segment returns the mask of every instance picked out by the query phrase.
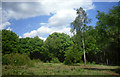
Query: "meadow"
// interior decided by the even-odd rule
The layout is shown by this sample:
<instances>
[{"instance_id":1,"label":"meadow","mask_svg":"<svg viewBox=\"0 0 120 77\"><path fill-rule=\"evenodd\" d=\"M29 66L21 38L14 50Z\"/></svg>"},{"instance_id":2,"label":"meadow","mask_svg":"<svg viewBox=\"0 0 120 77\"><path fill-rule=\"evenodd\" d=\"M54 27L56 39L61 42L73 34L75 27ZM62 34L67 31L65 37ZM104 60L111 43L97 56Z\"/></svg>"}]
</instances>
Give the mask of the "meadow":
<instances>
[{"instance_id":1,"label":"meadow","mask_svg":"<svg viewBox=\"0 0 120 77\"><path fill-rule=\"evenodd\" d=\"M80 65L80 63L72 65L65 65L62 63L49 63L35 62L35 63L28 66L28 65L21 66L5 65L2 66L2 74L5 75L120 75L120 66L108 66L104 65L92 64L87 64L85 67L84 64L81 63Z\"/></svg>"}]
</instances>

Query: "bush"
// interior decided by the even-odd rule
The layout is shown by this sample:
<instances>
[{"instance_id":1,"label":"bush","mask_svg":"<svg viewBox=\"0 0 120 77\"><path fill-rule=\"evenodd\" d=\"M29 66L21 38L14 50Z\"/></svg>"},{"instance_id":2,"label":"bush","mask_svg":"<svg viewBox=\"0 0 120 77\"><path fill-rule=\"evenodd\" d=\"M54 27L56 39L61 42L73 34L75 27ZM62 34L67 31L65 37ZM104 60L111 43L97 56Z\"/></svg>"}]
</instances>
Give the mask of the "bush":
<instances>
[{"instance_id":1,"label":"bush","mask_svg":"<svg viewBox=\"0 0 120 77\"><path fill-rule=\"evenodd\" d=\"M32 61L35 63L44 63L39 59L33 59Z\"/></svg>"},{"instance_id":2,"label":"bush","mask_svg":"<svg viewBox=\"0 0 120 77\"><path fill-rule=\"evenodd\" d=\"M31 61L27 64L28 66L29 67L34 67L35 65L35 63L44 63L39 59L32 59L34 60L29 60Z\"/></svg>"},{"instance_id":3,"label":"bush","mask_svg":"<svg viewBox=\"0 0 120 77\"><path fill-rule=\"evenodd\" d=\"M24 54L14 53L10 53L12 54L6 54L2 56L2 64L5 65L24 65L29 64L30 60L31 61L28 55Z\"/></svg>"},{"instance_id":4,"label":"bush","mask_svg":"<svg viewBox=\"0 0 120 77\"><path fill-rule=\"evenodd\" d=\"M59 59L57 58L51 58L53 59L49 62L52 63L60 63Z\"/></svg>"},{"instance_id":5,"label":"bush","mask_svg":"<svg viewBox=\"0 0 120 77\"><path fill-rule=\"evenodd\" d=\"M92 61L92 64L96 64L95 61Z\"/></svg>"},{"instance_id":6,"label":"bush","mask_svg":"<svg viewBox=\"0 0 120 77\"><path fill-rule=\"evenodd\" d=\"M64 63L65 65L69 65L73 64L71 60L69 59L65 59Z\"/></svg>"},{"instance_id":7,"label":"bush","mask_svg":"<svg viewBox=\"0 0 120 77\"><path fill-rule=\"evenodd\" d=\"M48 59L45 63L49 63Z\"/></svg>"},{"instance_id":8,"label":"bush","mask_svg":"<svg viewBox=\"0 0 120 77\"><path fill-rule=\"evenodd\" d=\"M80 63L83 64L84 64L83 60L81 60Z\"/></svg>"}]
</instances>

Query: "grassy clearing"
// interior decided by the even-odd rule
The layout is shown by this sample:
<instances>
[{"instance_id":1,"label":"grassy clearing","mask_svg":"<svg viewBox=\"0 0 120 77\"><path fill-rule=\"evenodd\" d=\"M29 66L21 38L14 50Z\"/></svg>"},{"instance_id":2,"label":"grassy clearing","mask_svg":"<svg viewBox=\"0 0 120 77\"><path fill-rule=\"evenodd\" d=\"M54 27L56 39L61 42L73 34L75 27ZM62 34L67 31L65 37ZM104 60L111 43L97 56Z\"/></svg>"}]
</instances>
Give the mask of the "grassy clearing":
<instances>
[{"instance_id":1,"label":"grassy clearing","mask_svg":"<svg viewBox=\"0 0 120 77\"><path fill-rule=\"evenodd\" d=\"M85 66L82 64L69 65L65 65L62 63L41 63L37 62L32 66L14 66L8 65L10 66L4 65L3 64L2 70L2 74L5 75L120 75L119 72L120 66L112 66L98 65L94 65L90 64L86 66Z\"/></svg>"}]
</instances>

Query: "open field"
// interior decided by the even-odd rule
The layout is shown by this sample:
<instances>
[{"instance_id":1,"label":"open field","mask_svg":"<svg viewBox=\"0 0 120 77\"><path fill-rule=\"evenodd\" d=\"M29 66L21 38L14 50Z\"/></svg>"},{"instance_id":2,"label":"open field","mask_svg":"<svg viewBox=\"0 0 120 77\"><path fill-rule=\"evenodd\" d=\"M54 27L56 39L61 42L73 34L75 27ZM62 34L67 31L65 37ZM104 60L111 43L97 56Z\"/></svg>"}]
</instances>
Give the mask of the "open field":
<instances>
[{"instance_id":1,"label":"open field","mask_svg":"<svg viewBox=\"0 0 120 77\"><path fill-rule=\"evenodd\" d=\"M103 65L89 64L86 66L82 65L84 64L69 65L65 65L62 63L35 63L34 65L30 66L14 66L8 65L10 66L4 65L3 64L2 70L2 74L5 75L120 75L120 66L107 66Z\"/></svg>"}]
</instances>

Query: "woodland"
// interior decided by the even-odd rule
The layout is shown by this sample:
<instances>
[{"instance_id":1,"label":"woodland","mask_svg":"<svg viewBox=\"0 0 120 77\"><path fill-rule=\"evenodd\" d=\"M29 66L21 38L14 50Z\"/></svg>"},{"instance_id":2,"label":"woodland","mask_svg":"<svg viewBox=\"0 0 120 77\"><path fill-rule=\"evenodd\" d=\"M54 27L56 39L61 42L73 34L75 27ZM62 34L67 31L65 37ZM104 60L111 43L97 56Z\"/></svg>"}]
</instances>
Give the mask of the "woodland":
<instances>
[{"instance_id":1,"label":"woodland","mask_svg":"<svg viewBox=\"0 0 120 77\"><path fill-rule=\"evenodd\" d=\"M15 33L12 31L4 29L0 32L2 32L1 38L2 36L2 64L4 65L23 66L21 65L31 64L33 60L38 60L43 63L62 63L65 65L73 65L79 63L83 63L84 65L91 64L99 64L108 65L119 66L120 64L119 56L120 52L119 53L120 43L120 31L119 33L120 25L120 6L114 6L111 10L110 8L108 13L97 11L98 13L96 17L98 20L98 22L96 22L96 26L94 27L91 25L86 25L89 23L94 20L88 18L86 13L81 6L77 11L76 9L77 16L73 22L71 22L71 30L70 30L74 35L71 37L68 35L64 33L59 33L55 32L49 35L45 41L44 41L37 36L33 38L28 37L24 38L19 38L19 36Z\"/></svg>"}]
</instances>

